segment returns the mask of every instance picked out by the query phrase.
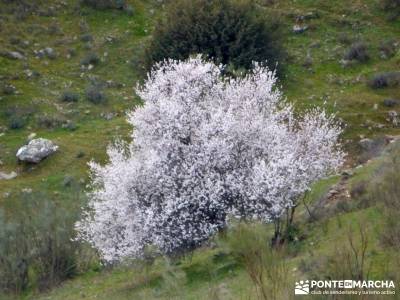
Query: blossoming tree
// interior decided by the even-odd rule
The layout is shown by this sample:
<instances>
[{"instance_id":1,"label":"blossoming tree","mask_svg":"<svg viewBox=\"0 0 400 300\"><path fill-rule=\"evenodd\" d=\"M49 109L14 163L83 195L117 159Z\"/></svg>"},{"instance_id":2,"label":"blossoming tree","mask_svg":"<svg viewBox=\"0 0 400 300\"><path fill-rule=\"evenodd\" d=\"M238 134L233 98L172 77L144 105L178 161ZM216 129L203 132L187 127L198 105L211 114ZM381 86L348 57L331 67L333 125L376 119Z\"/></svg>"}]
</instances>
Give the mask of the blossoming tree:
<instances>
[{"instance_id":1,"label":"blossoming tree","mask_svg":"<svg viewBox=\"0 0 400 300\"><path fill-rule=\"evenodd\" d=\"M90 200L81 220L76 225L80 238L90 243L100 251L106 261L117 261L127 257L140 257L148 245L156 246L162 253L170 253L196 247L225 225L229 216L247 219L259 219L267 222L279 220L285 212L295 207L300 196L309 189L312 183L334 171L341 165L344 155L338 143L341 130L336 121L322 110L316 109L309 111L300 118L295 117L293 107L285 101L277 87L274 73L256 63L251 73L242 78L223 78L222 67L196 57L183 62L170 60L156 65L144 84L136 90L145 103L128 115L128 121L133 127L132 142L128 144L119 142L108 148L109 162L104 166L91 162L92 188L88 196Z\"/></svg>"}]
</instances>

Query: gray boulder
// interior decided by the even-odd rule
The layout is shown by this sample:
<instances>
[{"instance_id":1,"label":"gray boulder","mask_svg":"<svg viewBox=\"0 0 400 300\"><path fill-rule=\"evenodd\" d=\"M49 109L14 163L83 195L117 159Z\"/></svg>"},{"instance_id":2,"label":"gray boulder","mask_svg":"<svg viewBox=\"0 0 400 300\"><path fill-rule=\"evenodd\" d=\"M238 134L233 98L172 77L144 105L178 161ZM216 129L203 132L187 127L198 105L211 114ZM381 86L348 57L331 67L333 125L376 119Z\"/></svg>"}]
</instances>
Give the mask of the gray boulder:
<instances>
[{"instance_id":1,"label":"gray boulder","mask_svg":"<svg viewBox=\"0 0 400 300\"><path fill-rule=\"evenodd\" d=\"M58 150L58 146L51 141L47 139L41 138L31 140L27 145L25 145L18 150L16 154L17 158L21 161L29 162L34 163L39 163L43 159L47 157L52 154Z\"/></svg>"}]
</instances>

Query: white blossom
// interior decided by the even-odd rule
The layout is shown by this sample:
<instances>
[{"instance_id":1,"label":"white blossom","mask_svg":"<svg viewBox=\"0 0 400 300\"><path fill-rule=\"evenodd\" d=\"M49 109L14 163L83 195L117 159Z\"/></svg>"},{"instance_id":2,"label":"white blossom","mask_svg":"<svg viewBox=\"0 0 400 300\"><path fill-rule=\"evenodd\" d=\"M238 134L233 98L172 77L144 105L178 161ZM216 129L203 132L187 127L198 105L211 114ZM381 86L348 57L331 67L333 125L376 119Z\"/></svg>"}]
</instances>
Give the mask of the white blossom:
<instances>
[{"instance_id":1,"label":"white blossom","mask_svg":"<svg viewBox=\"0 0 400 300\"><path fill-rule=\"evenodd\" d=\"M106 261L117 261L127 257L140 257L147 245L156 246L163 254L195 247L226 225L228 215L250 219L254 218L269 221L280 217L285 209L295 205L298 198L317 180L335 171L342 163L344 156L338 143L339 136L342 130L332 116L319 109L308 110L302 118L295 117L293 107L284 100L280 91L277 87L275 74L256 63L252 72L244 78L224 78L222 74L224 68L196 57L183 62L170 60L156 65L144 84L136 89L144 104L128 115L128 122L133 125L132 144L118 143L108 149L109 162L103 166L91 162L92 182L88 208L76 226L81 239L89 242L100 251Z\"/></svg>"}]
</instances>

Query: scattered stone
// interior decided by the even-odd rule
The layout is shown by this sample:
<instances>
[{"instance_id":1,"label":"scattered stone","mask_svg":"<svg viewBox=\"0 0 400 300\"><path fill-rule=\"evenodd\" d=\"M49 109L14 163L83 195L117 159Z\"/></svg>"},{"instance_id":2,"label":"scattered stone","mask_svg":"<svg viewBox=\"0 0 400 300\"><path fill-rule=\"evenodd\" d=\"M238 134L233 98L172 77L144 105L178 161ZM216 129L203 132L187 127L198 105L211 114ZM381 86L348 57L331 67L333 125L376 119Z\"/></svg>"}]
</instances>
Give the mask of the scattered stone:
<instances>
[{"instance_id":1,"label":"scattered stone","mask_svg":"<svg viewBox=\"0 0 400 300\"><path fill-rule=\"evenodd\" d=\"M308 26L307 25L303 25L295 24L293 27L293 32L297 34L299 34L305 32L308 28Z\"/></svg>"},{"instance_id":2,"label":"scattered stone","mask_svg":"<svg viewBox=\"0 0 400 300\"><path fill-rule=\"evenodd\" d=\"M70 120L67 120L63 125L62 123L62 128L65 129L72 131L74 131L78 128L76 124Z\"/></svg>"},{"instance_id":3,"label":"scattered stone","mask_svg":"<svg viewBox=\"0 0 400 300\"><path fill-rule=\"evenodd\" d=\"M397 112L392 110L388 112L389 121L392 122L393 125L397 127L398 126L400 125L400 120L399 116Z\"/></svg>"},{"instance_id":4,"label":"scattered stone","mask_svg":"<svg viewBox=\"0 0 400 300\"><path fill-rule=\"evenodd\" d=\"M27 139L28 141L29 142L35 138L36 137L36 133L31 133L31 135L30 133Z\"/></svg>"},{"instance_id":5,"label":"scattered stone","mask_svg":"<svg viewBox=\"0 0 400 300\"><path fill-rule=\"evenodd\" d=\"M46 47L46 48L36 51L34 51L36 55L36 57L40 58L47 57L51 59L52 59L56 58L56 54L53 48L49 47Z\"/></svg>"},{"instance_id":6,"label":"scattered stone","mask_svg":"<svg viewBox=\"0 0 400 300\"><path fill-rule=\"evenodd\" d=\"M101 113L101 117L105 119L106 120L110 120L114 118L115 116L115 114L111 112L107 113Z\"/></svg>"},{"instance_id":7,"label":"scattered stone","mask_svg":"<svg viewBox=\"0 0 400 300\"><path fill-rule=\"evenodd\" d=\"M318 12L308 12L302 15L298 15L296 18L297 21L302 21L306 20L315 19L319 18L319 16Z\"/></svg>"},{"instance_id":8,"label":"scattered stone","mask_svg":"<svg viewBox=\"0 0 400 300\"><path fill-rule=\"evenodd\" d=\"M23 188L21 191L24 193L28 194L32 193L32 189L30 188Z\"/></svg>"},{"instance_id":9,"label":"scattered stone","mask_svg":"<svg viewBox=\"0 0 400 300\"><path fill-rule=\"evenodd\" d=\"M12 95L17 93L16 87L15 86L10 84L6 84L2 89L2 93L5 95Z\"/></svg>"},{"instance_id":10,"label":"scattered stone","mask_svg":"<svg viewBox=\"0 0 400 300\"><path fill-rule=\"evenodd\" d=\"M349 170L344 170L341 175L346 178L352 177L353 175L353 174L352 170L348 169Z\"/></svg>"},{"instance_id":11,"label":"scattered stone","mask_svg":"<svg viewBox=\"0 0 400 300\"><path fill-rule=\"evenodd\" d=\"M332 195L331 196L335 195L339 193L337 190L333 189L331 189L330 191L329 189L328 195Z\"/></svg>"},{"instance_id":12,"label":"scattered stone","mask_svg":"<svg viewBox=\"0 0 400 300\"><path fill-rule=\"evenodd\" d=\"M107 80L106 83L106 87L109 88L121 88L125 86L125 84L118 82L116 82L112 80Z\"/></svg>"},{"instance_id":13,"label":"scattered stone","mask_svg":"<svg viewBox=\"0 0 400 300\"><path fill-rule=\"evenodd\" d=\"M341 59L339 62L342 67L344 68L348 68L352 66L357 62L354 60Z\"/></svg>"},{"instance_id":14,"label":"scattered stone","mask_svg":"<svg viewBox=\"0 0 400 300\"><path fill-rule=\"evenodd\" d=\"M47 157L52 154L58 150L58 146L51 141L47 139L41 138L37 138L39 139L34 139L29 142L28 145L25 145L18 150L16 155L19 160L28 162L33 163L39 163L43 159Z\"/></svg>"},{"instance_id":15,"label":"scattered stone","mask_svg":"<svg viewBox=\"0 0 400 300\"><path fill-rule=\"evenodd\" d=\"M383 104L384 106L388 107L392 107L396 106L400 104L400 100L398 99L392 99L388 98L390 99L384 99Z\"/></svg>"},{"instance_id":16,"label":"scattered stone","mask_svg":"<svg viewBox=\"0 0 400 300\"><path fill-rule=\"evenodd\" d=\"M307 55L305 60L303 64L303 67L308 68L310 68L312 66L313 62L313 60L311 56L310 52L307 52Z\"/></svg>"},{"instance_id":17,"label":"scattered stone","mask_svg":"<svg viewBox=\"0 0 400 300\"><path fill-rule=\"evenodd\" d=\"M12 172L8 174L3 172L0 172L0 180L10 180L16 177L17 177L17 173L13 171Z\"/></svg>"},{"instance_id":18,"label":"scattered stone","mask_svg":"<svg viewBox=\"0 0 400 300\"><path fill-rule=\"evenodd\" d=\"M10 51L5 53L5 56L11 59L22 60L26 59L25 58L25 56L19 52L17 51Z\"/></svg>"}]
</instances>

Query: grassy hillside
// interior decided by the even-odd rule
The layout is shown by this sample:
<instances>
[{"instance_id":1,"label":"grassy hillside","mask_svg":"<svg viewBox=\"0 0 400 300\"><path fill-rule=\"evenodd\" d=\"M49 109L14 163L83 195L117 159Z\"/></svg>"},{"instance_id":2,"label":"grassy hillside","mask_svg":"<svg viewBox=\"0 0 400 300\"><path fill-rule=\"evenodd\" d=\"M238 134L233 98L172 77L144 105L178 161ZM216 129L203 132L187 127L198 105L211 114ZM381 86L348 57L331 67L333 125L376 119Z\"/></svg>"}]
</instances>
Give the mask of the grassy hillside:
<instances>
[{"instance_id":1,"label":"grassy hillside","mask_svg":"<svg viewBox=\"0 0 400 300\"><path fill-rule=\"evenodd\" d=\"M43 191L61 207L80 206L70 197L71 189L65 178L73 178L83 189L88 179L87 162L92 159L104 162L106 146L117 137L129 139L130 128L125 121L125 113L140 102L132 90L143 74L140 62L144 44L151 34L154 21L162 12L163 1L129 0L132 10L97 10L79 5L77 0L43 0L39 1L26 1L29 5L22 8L18 1L0 1L0 171L7 173L14 171L19 175L13 179L0 181L0 206L7 202L7 212L11 218L18 208L8 204L20 198L22 191L34 192ZM384 98L400 99L400 86L374 90L366 84L375 74L400 70L400 21L389 21L375 0L355 1L334 1L282 0L272 4L267 1L259 1L262 7L280 16L284 30L284 41L289 57L281 83L285 96L300 109L325 104L329 110L336 113L346 126L343 142L349 154L349 163L358 163L362 153L357 141L363 137L373 137L386 134L397 135L399 130L388 116L389 111L399 111L399 107L387 107L383 104ZM230 251L220 245L212 249L207 248L196 251L193 256L170 264L160 259L146 271L137 267L89 272L45 295L43 299L150 299L154 298L219 299L214 294L223 299L252 299L256 293L243 267ZM377 238L382 218L380 211L373 205L357 207L357 196L351 196L338 214L336 203L324 202L322 196L341 178L332 178L317 184L309 198L310 204L321 200L322 216L326 210L328 215L310 223L305 209L298 215L302 240L285 251L284 255L296 280L303 273L310 275L316 270L302 270L313 265L314 258L333 255L351 225L368 223L367 229L371 240L369 250L375 261L388 262L393 257L387 248L383 251ZM31 133L53 140L61 147L57 153L36 166L18 164L15 154ZM358 41L364 42L370 59L365 62L341 62L353 43ZM360 180L370 179L379 160L355 171L355 175L345 182L348 190ZM85 91L92 86L102 91L106 99L105 103L95 104L86 99ZM376 278L386 274L382 263L374 263L371 273ZM78 93L78 102L62 102L63 92ZM305 32L297 34L291 29L295 23L308 26ZM22 54L24 59L14 59L9 56L12 51ZM32 292L25 297L31 299L42 297Z\"/></svg>"},{"instance_id":2,"label":"grassy hillside","mask_svg":"<svg viewBox=\"0 0 400 300\"><path fill-rule=\"evenodd\" d=\"M366 247L363 275L378 280L383 278L393 280L398 284L400 279L399 266L399 256L395 249L387 246L381 237L388 233L387 222L388 215L380 198L375 198L378 187L384 182L383 174L392 168L393 158L400 154L400 140L393 144L380 156L352 173L350 177L344 175L327 179L316 184L306 200L310 215L303 205L299 209L295 222L296 230L294 241L285 248L277 251L277 256L268 256L265 261L267 268L273 268L273 276L284 276L276 299L293 299L294 280L306 279L351 278L356 270L355 257L350 242L354 243L354 248L360 255L362 247ZM255 255L254 249L264 249L272 233L272 228L265 225L236 224L230 232L215 238L209 246L197 250L185 257L169 261L163 258L147 264L135 264L125 267L120 267L100 272L91 272L65 283L59 288L44 295L38 299L257 299L258 295L250 276L251 270L249 262L244 258L246 254ZM279 269L274 267L277 257L282 264ZM370 185L361 191L360 186L366 182ZM333 187L340 192L332 194ZM394 169L399 171L400 163ZM337 188L340 182L343 189ZM27 299L37 296L28 295ZM393 296L388 299L398 299ZM383 299L378 297L369 299Z\"/></svg>"}]
</instances>

